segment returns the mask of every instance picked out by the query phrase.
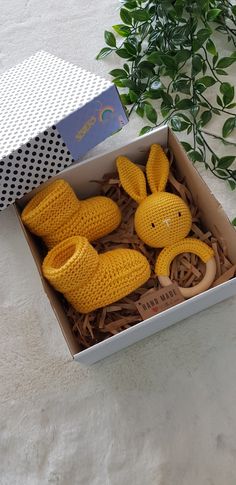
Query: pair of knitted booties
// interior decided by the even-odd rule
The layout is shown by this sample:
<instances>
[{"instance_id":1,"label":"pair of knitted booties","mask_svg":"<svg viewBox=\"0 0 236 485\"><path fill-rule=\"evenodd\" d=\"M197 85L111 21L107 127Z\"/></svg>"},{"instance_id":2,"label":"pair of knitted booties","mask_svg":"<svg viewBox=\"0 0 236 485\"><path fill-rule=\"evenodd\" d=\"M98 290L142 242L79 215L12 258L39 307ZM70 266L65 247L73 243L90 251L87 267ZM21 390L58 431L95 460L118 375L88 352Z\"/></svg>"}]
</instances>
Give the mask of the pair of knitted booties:
<instances>
[{"instance_id":1,"label":"pair of knitted booties","mask_svg":"<svg viewBox=\"0 0 236 485\"><path fill-rule=\"evenodd\" d=\"M46 245L50 250L43 262L42 269L44 275L55 289L63 293L66 298L78 311L85 313L110 304L126 296L147 281L150 276L150 267L146 258L136 250L130 249L115 249L99 255L90 243L108 234L117 228L121 221L121 213L116 203L107 197L98 196L83 200L79 200L70 186L66 181L61 179L53 182L37 193L26 206L22 213L22 220L26 227L34 234L41 237Z\"/></svg>"}]
</instances>

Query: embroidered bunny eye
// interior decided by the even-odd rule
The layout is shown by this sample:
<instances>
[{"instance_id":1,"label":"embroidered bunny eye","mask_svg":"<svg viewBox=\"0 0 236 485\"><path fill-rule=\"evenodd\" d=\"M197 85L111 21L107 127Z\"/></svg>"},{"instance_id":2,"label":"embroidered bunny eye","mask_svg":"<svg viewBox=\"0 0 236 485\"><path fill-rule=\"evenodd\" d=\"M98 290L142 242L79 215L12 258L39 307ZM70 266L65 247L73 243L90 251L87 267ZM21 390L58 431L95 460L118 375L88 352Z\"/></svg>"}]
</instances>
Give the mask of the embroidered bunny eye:
<instances>
[{"instance_id":1,"label":"embroidered bunny eye","mask_svg":"<svg viewBox=\"0 0 236 485\"><path fill-rule=\"evenodd\" d=\"M154 229L155 228L155 224L153 223L151 223L151 225Z\"/></svg>"},{"instance_id":2,"label":"embroidered bunny eye","mask_svg":"<svg viewBox=\"0 0 236 485\"><path fill-rule=\"evenodd\" d=\"M180 217L181 216L181 212L178 212L178 216Z\"/></svg>"}]
</instances>

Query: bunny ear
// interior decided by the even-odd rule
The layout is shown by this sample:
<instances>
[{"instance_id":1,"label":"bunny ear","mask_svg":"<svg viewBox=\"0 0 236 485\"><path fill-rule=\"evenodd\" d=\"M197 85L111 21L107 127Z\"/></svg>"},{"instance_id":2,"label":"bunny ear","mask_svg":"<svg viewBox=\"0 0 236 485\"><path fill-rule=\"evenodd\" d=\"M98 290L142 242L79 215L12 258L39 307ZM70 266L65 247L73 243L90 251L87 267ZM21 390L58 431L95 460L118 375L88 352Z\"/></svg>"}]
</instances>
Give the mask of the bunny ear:
<instances>
[{"instance_id":1,"label":"bunny ear","mask_svg":"<svg viewBox=\"0 0 236 485\"><path fill-rule=\"evenodd\" d=\"M124 189L130 196L132 198L139 204L147 197L146 184L145 176L140 168L138 167L127 158L123 156L119 156L116 161L118 171L121 183Z\"/></svg>"},{"instance_id":2,"label":"bunny ear","mask_svg":"<svg viewBox=\"0 0 236 485\"><path fill-rule=\"evenodd\" d=\"M169 161L164 151L161 146L157 144L153 144L151 147L146 167L146 174L149 185L152 193L164 191L167 183L169 172Z\"/></svg>"}]
</instances>

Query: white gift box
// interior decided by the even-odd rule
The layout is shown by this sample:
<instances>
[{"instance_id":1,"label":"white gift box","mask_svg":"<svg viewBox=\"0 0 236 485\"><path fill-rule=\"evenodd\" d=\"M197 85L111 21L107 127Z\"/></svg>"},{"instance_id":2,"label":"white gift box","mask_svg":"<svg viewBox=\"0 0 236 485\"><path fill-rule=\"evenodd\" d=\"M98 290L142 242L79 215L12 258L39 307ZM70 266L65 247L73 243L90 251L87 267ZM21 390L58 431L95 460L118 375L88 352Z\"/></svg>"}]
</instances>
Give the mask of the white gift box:
<instances>
[{"instance_id":1,"label":"white gift box","mask_svg":"<svg viewBox=\"0 0 236 485\"><path fill-rule=\"evenodd\" d=\"M137 139L117 150L84 161L68 168L59 176L54 178L63 178L68 181L80 197L88 197L97 193L97 184L89 182L94 179L98 180L102 178L103 174L114 171L116 157L123 154L137 163L145 162L151 144L158 143L164 147L168 146L173 152L178 171L184 178L195 202L199 207L203 223L216 237L220 234L224 234L224 239L228 252L228 256L232 263L236 264L236 232L227 217L221 206L188 158L186 153L170 129L165 127ZM33 191L18 202L15 206L23 232L28 243L42 280L43 286L59 323L68 346L75 360L84 364L92 364L134 343L176 323L231 296L236 294L236 278L235 278L208 290L131 327L85 350L79 351L79 344L72 332L71 325L65 313L58 295L44 278L41 269L42 258L35 239L26 229L21 222L20 215L23 208L36 192Z\"/></svg>"},{"instance_id":2,"label":"white gift box","mask_svg":"<svg viewBox=\"0 0 236 485\"><path fill-rule=\"evenodd\" d=\"M4 209L10 204L64 169L77 160L90 149L123 127L128 122L116 88L112 83L44 51L40 51L1 75L0 80L1 115L0 122L0 210Z\"/></svg>"}]
</instances>

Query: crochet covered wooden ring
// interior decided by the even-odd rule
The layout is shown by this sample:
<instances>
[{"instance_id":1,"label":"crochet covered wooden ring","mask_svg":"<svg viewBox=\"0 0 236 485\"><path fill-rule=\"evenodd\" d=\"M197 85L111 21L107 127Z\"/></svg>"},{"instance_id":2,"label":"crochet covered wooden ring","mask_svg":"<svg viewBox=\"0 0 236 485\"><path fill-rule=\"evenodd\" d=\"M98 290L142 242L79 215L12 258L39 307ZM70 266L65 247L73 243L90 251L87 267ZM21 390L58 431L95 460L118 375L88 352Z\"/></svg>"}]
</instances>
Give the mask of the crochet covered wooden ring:
<instances>
[{"instance_id":1,"label":"crochet covered wooden ring","mask_svg":"<svg viewBox=\"0 0 236 485\"><path fill-rule=\"evenodd\" d=\"M199 256L206 264L206 274L199 284L190 288L180 288L183 296L187 298L195 295L209 288L215 277L216 267L213 250L203 242L193 238L186 238L191 229L192 219L190 210L186 203L179 196L165 191L169 173L170 165L169 161L164 151L160 145L154 144L151 147L146 166L146 176L151 192L149 196L147 190L145 176L141 169L127 158L124 155L117 158L117 167L121 183L124 189L138 204L134 219L135 230L142 241L154 248L163 248L157 259L155 270L161 284L164 286L170 285L171 281L169 277L170 265L171 261L179 254L185 252L192 252Z\"/></svg>"},{"instance_id":2,"label":"crochet covered wooden ring","mask_svg":"<svg viewBox=\"0 0 236 485\"><path fill-rule=\"evenodd\" d=\"M159 255L156 262L155 271L162 286L169 286L172 282L169 277L170 265L174 258L178 255L185 252L190 252L199 256L206 265L206 272L202 280L195 286L188 288L178 287L185 298L189 298L198 294L208 289L214 280L216 271L216 264L213 250L208 245L201 241L193 238L185 238L184 240L163 249Z\"/></svg>"},{"instance_id":3,"label":"crochet covered wooden ring","mask_svg":"<svg viewBox=\"0 0 236 485\"><path fill-rule=\"evenodd\" d=\"M82 313L87 313L110 304L124 297L145 283L150 278L150 266L145 256L133 249L115 249L99 255L85 237L74 236L65 240L53 248L48 254L44 260L42 268L44 275L55 289L63 293L66 298L74 307L74 308Z\"/></svg>"},{"instance_id":4,"label":"crochet covered wooden ring","mask_svg":"<svg viewBox=\"0 0 236 485\"><path fill-rule=\"evenodd\" d=\"M23 211L21 216L23 222L30 231L43 239L48 248L52 248L58 243L71 236L80 235L86 237L89 241L93 241L108 234L117 228L121 221L121 213L119 208L115 202L108 197L98 196L83 200L79 200L69 184L64 179L59 179L49 184L35 195L26 206Z\"/></svg>"}]
</instances>

